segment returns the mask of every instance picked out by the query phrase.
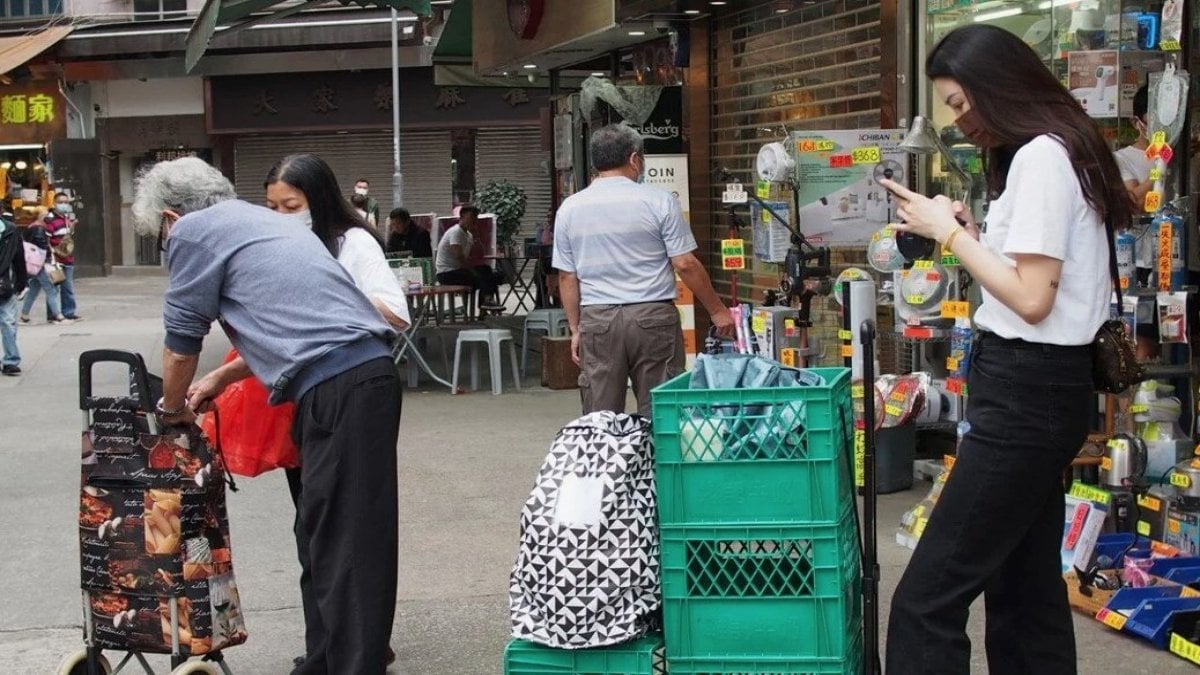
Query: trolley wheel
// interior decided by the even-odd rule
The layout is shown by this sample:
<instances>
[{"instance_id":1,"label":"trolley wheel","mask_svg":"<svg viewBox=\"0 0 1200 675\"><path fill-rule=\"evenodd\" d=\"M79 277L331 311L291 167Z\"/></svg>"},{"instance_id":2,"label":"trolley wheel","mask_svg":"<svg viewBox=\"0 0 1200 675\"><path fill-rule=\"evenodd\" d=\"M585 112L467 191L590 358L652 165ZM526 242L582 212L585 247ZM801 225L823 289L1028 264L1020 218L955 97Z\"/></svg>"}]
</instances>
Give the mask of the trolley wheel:
<instances>
[{"instance_id":1,"label":"trolley wheel","mask_svg":"<svg viewBox=\"0 0 1200 675\"><path fill-rule=\"evenodd\" d=\"M190 660L183 663L171 671L171 675L222 675L220 669L211 663L199 660Z\"/></svg>"},{"instance_id":2,"label":"trolley wheel","mask_svg":"<svg viewBox=\"0 0 1200 675\"><path fill-rule=\"evenodd\" d=\"M60 663L57 670L55 671L56 675L87 675L87 664L88 652L85 647L65 657ZM112 668L106 657L101 654L98 659L101 670L105 675L110 675L112 672Z\"/></svg>"}]
</instances>

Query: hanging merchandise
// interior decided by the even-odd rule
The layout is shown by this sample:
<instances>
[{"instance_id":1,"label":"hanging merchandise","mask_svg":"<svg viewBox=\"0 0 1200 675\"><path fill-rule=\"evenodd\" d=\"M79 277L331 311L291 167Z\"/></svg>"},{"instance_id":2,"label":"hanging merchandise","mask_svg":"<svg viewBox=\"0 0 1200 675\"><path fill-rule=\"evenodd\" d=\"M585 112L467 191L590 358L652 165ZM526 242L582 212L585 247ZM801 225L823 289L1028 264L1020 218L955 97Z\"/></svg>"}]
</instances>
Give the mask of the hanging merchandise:
<instances>
[{"instance_id":1,"label":"hanging merchandise","mask_svg":"<svg viewBox=\"0 0 1200 675\"><path fill-rule=\"evenodd\" d=\"M950 276L941 264L928 260L917 260L911 269L897 272L896 311L900 319L906 322L918 321L922 318L932 316L940 318L942 302L949 298Z\"/></svg>"},{"instance_id":2,"label":"hanging merchandise","mask_svg":"<svg viewBox=\"0 0 1200 675\"><path fill-rule=\"evenodd\" d=\"M1161 11L1161 22L1160 26L1161 36L1159 47L1164 51L1180 51L1184 25L1183 14L1184 1L1180 0L1166 0Z\"/></svg>"},{"instance_id":3,"label":"hanging merchandise","mask_svg":"<svg viewBox=\"0 0 1200 675\"><path fill-rule=\"evenodd\" d=\"M913 422L920 416L926 403L926 396L929 391L931 378L928 373L921 372L897 376L889 387L881 390L884 403L884 418L881 427L885 429L899 427ZM881 377L877 382L877 388L885 382Z\"/></svg>"},{"instance_id":4,"label":"hanging merchandise","mask_svg":"<svg viewBox=\"0 0 1200 675\"><path fill-rule=\"evenodd\" d=\"M956 318L954 327L951 332L951 352L947 362L948 377L957 381L960 387L965 384L969 372L972 342L974 333L968 318Z\"/></svg>"},{"instance_id":5,"label":"hanging merchandise","mask_svg":"<svg viewBox=\"0 0 1200 675\"><path fill-rule=\"evenodd\" d=\"M943 470L933 481L930 491L923 500L902 516L900 526L896 531L896 540L897 544L911 549L915 548L941 495L943 489L951 473L954 462L954 456L945 456Z\"/></svg>"},{"instance_id":6,"label":"hanging merchandise","mask_svg":"<svg viewBox=\"0 0 1200 675\"><path fill-rule=\"evenodd\" d=\"M1187 342L1189 333L1187 322L1187 303L1188 293L1184 292L1158 293L1158 318L1160 342L1164 344L1183 344Z\"/></svg>"},{"instance_id":7,"label":"hanging merchandise","mask_svg":"<svg viewBox=\"0 0 1200 675\"><path fill-rule=\"evenodd\" d=\"M873 234L867 249L867 258L870 265L877 270L883 272L893 272L902 270L907 261L900 251L896 237L897 231L891 224L881 229Z\"/></svg>"},{"instance_id":8,"label":"hanging merchandise","mask_svg":"<svg viewBox=\"0 0 1200 675\"><path fill-rule=\"evenodd\" d=\"M1166 168L1174 156L1174 146L1178 143L1184 128L1189 85L1187 72L1177 70L1174 63L1168 63L1163 73L1153 73L1149 75L1148 106L1149 127L1147 132L1151 140L1145 156L1155 164L1152 173L1154 180L1153 188L1146 196L1144 206L1146 212L1154 213L1162 206L1164 193Z\"/></svg>"},{"instance_id":9,"label":"hanging merchandise","mask_svg":"<svg viewBox=\"0 0 1200 675\"><path fill-rule=\"evenodd\" d=\"M1115 243L1119 282L1122 292L1134 287L1136 280L1135 252L1137 237L1127 229L1123 229L1118 233Z\"/></svg>"}]
</instances>

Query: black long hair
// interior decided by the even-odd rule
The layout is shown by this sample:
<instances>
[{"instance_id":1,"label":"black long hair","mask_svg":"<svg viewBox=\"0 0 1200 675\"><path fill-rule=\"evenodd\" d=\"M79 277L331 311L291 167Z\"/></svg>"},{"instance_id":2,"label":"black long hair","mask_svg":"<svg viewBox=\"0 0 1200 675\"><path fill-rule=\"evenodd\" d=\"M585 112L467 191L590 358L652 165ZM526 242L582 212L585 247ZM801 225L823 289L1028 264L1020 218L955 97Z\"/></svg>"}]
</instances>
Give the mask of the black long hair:
<instances>
[{"instance_id":1,"label":"black long hair","mask_svg":"<svg viewBox=\"0 0 1200 675\"><path fill-rule=\"evenodd\" d=\"M1117 227L1126 225L1132 215L1132 206L1114 158L1097 125L1043 63L1040 57L1018 37L998 27L985 25L972 25L953 30L938 43L927 59L926 68L928 78L952 78L962 87L973 110L978 114L987 130L1000 142L1000 146L986 150L984 158L989 193L993 198L1003 192L1014 155L1019 149L1039 135L1052 134L1059 138L1067 150L1087 203Z\"/></svg>"},{"instance_id":2,"label":"black long hair","mask_svg":"<svg viewBox=\"0 0 1200 675\"><path fill-rule=\"evenodd\" d=\"M305 153L287 156L275 164L269 171L264 183L264 189L277 182L283 182L302 192L308 201L313 230L328 250L336 257L339 253L339 239L349 229L357 227L366 230L383 247L383 240L354 210L341 192L335 174L326 162L315 154Z\"/></svg>"}]
</instances>

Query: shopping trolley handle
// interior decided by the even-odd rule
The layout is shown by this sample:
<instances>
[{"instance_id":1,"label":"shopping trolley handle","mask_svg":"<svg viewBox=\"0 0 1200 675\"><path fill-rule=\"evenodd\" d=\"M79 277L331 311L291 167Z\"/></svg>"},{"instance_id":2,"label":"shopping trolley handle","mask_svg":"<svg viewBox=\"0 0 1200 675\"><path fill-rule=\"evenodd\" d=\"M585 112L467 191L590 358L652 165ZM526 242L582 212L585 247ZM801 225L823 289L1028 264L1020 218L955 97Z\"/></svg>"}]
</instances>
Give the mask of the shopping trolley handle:
<instances>
[{"instance_id":1,"label":"shopping trolley handle","mask_svg":"<svg viewBox=\"0 0 1200 675\"><path fill-rule=\"evenodd\" d=\"M79 401L81 410L89 410L94 406L90 405L93 387L93 367L100 363L119 363L128 366L136 389L131 395L137 402L139 409L146 411L153 410L154 403L147 400L150 396L150 377L143 358L139 353L125 350L107 349L85 351L79 355L80 378Z\"/></svg>"}]
</instances>

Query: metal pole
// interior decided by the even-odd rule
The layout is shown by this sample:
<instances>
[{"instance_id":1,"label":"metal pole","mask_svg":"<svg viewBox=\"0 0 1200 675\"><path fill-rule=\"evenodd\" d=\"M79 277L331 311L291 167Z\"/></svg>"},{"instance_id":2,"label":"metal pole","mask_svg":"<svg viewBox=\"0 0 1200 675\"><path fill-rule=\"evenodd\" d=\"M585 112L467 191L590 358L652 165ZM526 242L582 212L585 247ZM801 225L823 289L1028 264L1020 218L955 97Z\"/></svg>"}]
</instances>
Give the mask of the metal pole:
<instances>
[{"instance_id":1,"label":"metal pole","mask_svg":"<svg viewBox=\"0 0 1200 675\"><path fill-rule=\"evenodd\" d=\"M869 675L879 675L881 671L879 661L879 618L878 593L880 572L877 554L877 494L875 412L874 383L875 379L874 352L876 329L874 320L868 319L861 324L859 333L863 352L864 426L865 444L863 462L864 475L863 498L863 555L862 559L864 626L864 674Z\"/></svg>"},{"instance_id":2,"label":"metal pole","mask_svg":"<svg viewBox=\"0 0 1200 675\"><path fill-rule=\"evenodd\" d=\"M391 11L391 46L392 68L392 90L393 98L392 102L393 142L393 179L392 183L393 199L393 209L403 205L403 179L400 160L400 97L399 74L399 41L398 12L394 7Z\"/></svg>"}]
</instances>

